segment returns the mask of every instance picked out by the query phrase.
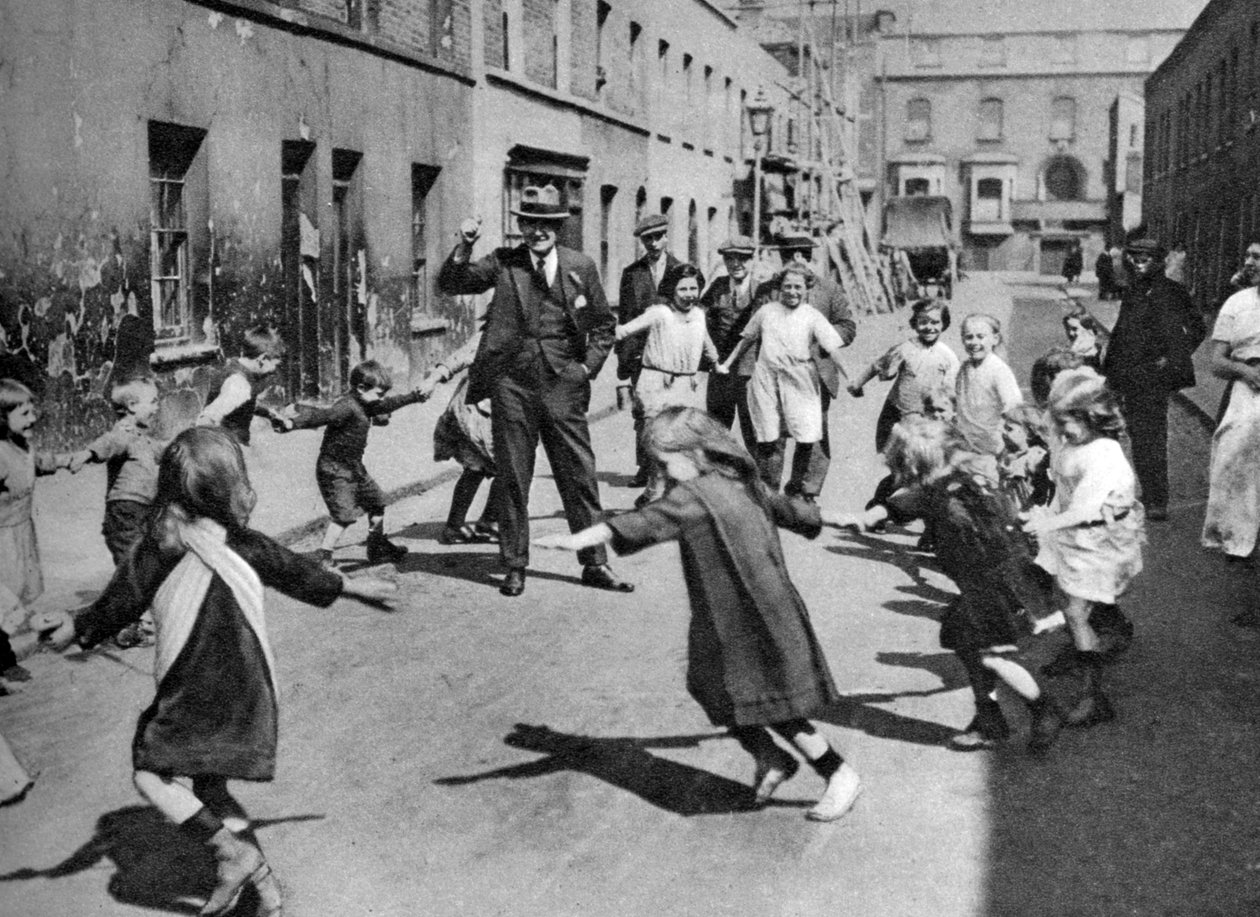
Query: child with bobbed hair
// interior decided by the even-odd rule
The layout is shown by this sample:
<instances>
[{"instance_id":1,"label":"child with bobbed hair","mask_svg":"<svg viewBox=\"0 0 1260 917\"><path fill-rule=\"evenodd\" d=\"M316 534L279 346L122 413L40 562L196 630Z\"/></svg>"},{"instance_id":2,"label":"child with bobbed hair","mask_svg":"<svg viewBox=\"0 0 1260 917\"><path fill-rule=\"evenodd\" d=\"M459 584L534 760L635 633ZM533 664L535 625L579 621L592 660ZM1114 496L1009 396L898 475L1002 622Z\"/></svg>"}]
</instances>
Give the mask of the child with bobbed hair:
<instances>
[{"instance_id":1,"label":"child with bobbed hair","mask_svg":"<svg viewBox=\"0 0 1260 917\"><path fill-rule=\"evenodd\" d=\"M1068 600L1064 612L1074 645L1043 670L1049 675L1065 674L1078 669L1084 670L1084 698L1067 717L1072 726L1089 726L1112 720L1116 713L1102 689L1102 668L1108 649L1100 639L1099 626L1132 632L1115 603L1142 568L1143 508L1136 496L1137 481L1120 443L1125 427L1116 398L1099 375L1087 367L1063 373L1054 381L1049 396L1049 412L1060 444L1051 456L1051 472L1056 488L1054 503L1049 512L1033 513L1023 527L1040 541L1038 563L1049 572Z\"/></svg>"},{"instance_id":2,"label":"child with bobbed hair","mask_svg":"<svg viewBox=\"0 0 1260 917\"><path fill-rule=\"evenodd\" d=\"M346 578L287 550L246 525L256 502L238 441L226 430L193 426L173 439L160 464L154 524L93 605L76 616L40 622L50 644L60 650L75 642L85 650L98 645L151 607L158 625L154 667L157 694L140 717L132 745L135 786L152 805L190 837L208 846L217 860L217 883L200 914L221 916L233 910L247 885L255 890L259 915L280 915L281 889L267 864L242 804L228 792L227 780L272 781L277 751L278 695L277 677L264 618L264 587L274 588L300 601L325 607L344 594L379 603L396 593L396 584L370 577Z\"/></svg>"},{"instance_id":3,"label":"child with bobbed hair","mask_svg":"<svg viewBox=\"0 0 1260 917\"><path fill-rule=\"evenodd\" d=\"M1081 356L1084 364L1101 372L1102 358L1102 348L1101 341L1107 332L1100 322L1084 308L1077 308L1063 317L1062 322L1071 350Z\"/></svg>"},{"instance_id":4,"label":"child with bobbed hair","mask_svg":"<svg viewBox=\"0 0 1260 917\"><path fill-rule=\"evenodd\" d=\"M1005 450L999 458L999 481L1001 488L1021 512L1029 510L1034 505L1043 506L1048 504L1053 494L1053 487L1049 474L1049 435L1045 413L1034 405L1020 404L1004 413L1003 435Z\"/></svg>"},{"instance_id":5,"label":"child with bobbed hair","mask_svg":"<svg viewBox=\"0 0 1260 917\"><path fill-rule=\"evenodd\" d=\"M939 421L913 415L894 425L884 454L901 489L884 503L841 521L852 528L868 529L891 517L898 522L922 517L935 534L934 550L943 572L955 583L960 593L946 608L941 620L941 646L954 652L963 666L974 695L976 715L948 744L958 752L994 747L1010 737L1010 729L996 698L998 678L1008 684L1028 705L1032 719L1031 748L1042 751L1055 741L1060 727L1060 715L1029 667L1022 661L1021 646L1033 631L1025 610L1040 618L1048 611L1048 596L1033 569L1028 543L1018 532L1018 521L1011 503L997 490L980 460L957 430Z\"/></svg>"},{"instance_id":6,"label":"child with bobbed hair","mask_svg":"<svg viewBox=\"0 0 1260 917\"><path fill-rule=\"evenodd\" d=\"M1060 373L1085 366L1085 360L1081 355L1067 346L1055 346L1034 361L1030 374L1030 392L1036 405L1044 409L1047 404L1053 382Z\"/></svg>"}]
</instances>

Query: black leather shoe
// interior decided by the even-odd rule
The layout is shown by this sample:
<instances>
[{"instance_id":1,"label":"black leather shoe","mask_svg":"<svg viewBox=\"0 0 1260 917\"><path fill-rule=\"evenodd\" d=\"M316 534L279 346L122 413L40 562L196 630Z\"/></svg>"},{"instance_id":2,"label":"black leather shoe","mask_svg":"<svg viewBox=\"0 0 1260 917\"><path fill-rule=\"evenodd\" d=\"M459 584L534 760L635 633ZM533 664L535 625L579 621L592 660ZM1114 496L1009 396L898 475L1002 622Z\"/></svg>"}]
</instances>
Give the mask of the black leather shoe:
<instances>
[{"instance_id":1,"label":"black leather shoe","mask_svg":"<svg viewBox=\"0 0 1260 917\"><path fill-rule=\"evenodd\" d=\"M581 577L581 581L584 585L616 592L632 592L635 588L634 584L618 579L609 566L605 565L588 565L584 567Z\"/></svg>"},{"instance_id":2,"label":"black leather shoe","mask_svg":"<svg viewBox=\"0 0 1260 917\"><path fill-rule=\"evenodd\" d=\"M500 593L505 596L512 597L520 596L523 592L525 588L526 572L524 568L510 568L500 587Z\"/></svg>"}]
</instances>

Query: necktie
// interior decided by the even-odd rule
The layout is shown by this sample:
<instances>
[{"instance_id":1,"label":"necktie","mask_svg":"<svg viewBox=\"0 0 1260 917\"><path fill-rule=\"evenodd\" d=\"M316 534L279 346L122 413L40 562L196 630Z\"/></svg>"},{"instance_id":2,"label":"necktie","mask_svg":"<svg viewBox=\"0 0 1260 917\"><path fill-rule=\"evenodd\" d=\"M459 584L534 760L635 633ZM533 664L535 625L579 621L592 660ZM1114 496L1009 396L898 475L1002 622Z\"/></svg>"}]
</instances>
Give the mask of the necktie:
<instances>
[{"instance_id":1,"label":"necktie","mask_svg":"<svg viewBox=\"0 0 1260 917\"><path fill-rule=\"evenodd\" d=\"M534 265L535 275L544 288L550 288L548 280L544 259L539 258L534 261Z\"/></svg>"}]
</instances>

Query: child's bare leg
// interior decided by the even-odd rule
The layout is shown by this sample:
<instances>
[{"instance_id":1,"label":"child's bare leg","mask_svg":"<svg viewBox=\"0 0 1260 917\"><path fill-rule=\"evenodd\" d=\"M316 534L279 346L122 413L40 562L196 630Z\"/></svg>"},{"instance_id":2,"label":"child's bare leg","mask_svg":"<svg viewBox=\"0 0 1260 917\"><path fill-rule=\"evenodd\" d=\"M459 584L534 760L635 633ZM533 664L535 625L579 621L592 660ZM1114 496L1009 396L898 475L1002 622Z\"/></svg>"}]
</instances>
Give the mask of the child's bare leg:
<instances>
[{"instance_id":1,"label":"child's bare leg","mask_svg":"<svg viewBox=\"0 0 1260 917\"><path fill-rule=\"evenodd\" d=\"M458 529L465 524L468 511L482 483L486 477L483 473L466 467L457 481L454 488L445 526L449 529Z\"/></svg>"},{"instance_id":2,"label":"child's bare leg","mask_svg":"<svg viewBox=\"0 0 1260 917\"><path fill-rule=\"evenodd\" d=\"M778 787L792 777L800 767L795 759L775 743L769 731L762 726L737 726L730 729L732 735L753 758L755 763L754 785L755 805L765 805Z\"/></svg>"},{"instance_id":3,"label":"child's bare leg","mask_svg":"<svg viewBox=\"0 0 1260 917\"><path fill-rule=\"evenodd\" d=\"M330 521L326 530L320 546L320 550L330 556L335 549L337 545L348 526L339 524L335 522Z\"/></svg>"},{"instance_id":4,"label":"child's bare leg","mask_svg":"<svg viewBox=\"0 0 1260 917\"><path fill-rule=\"evenodd\" d=\"M1076 596L1069 596L1069 601L1064 613L1076 648L1083 652L1093 652L1097 650L1099 642L1098 637L1089 620L1092 604L1089 600Z\"/></svg>"},{"instance_id":5,"label":"child's bare leg","mask_svg":"<svg viewBox=\"0 0 1260 917\"><path fill-rule=\"evenodd\" d=\"M819 801L807 813L807 818L818 821L830 821L838 819L847 813L861 792L861 782L856 772L831 746L825 737L818 733L807 720L798 719L772 725L771 729L788 740L827 783L827 787Z\"/></svg>"}]
</instances>

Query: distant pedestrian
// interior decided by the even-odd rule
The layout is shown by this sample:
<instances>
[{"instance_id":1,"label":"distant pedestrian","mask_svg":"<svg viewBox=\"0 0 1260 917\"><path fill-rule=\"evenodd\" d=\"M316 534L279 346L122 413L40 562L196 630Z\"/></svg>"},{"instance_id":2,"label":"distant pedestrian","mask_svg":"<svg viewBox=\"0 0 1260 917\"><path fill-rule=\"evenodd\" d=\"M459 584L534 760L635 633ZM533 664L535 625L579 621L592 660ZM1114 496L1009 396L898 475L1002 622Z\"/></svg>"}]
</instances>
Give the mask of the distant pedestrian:
<instances>
[{"instance_id":1,"label":"distant pedestrian","mask_svg":"<svg viewBox=\"0 0 1260 917\"><path fill-rule=\"evenodd\" d=\"M756 285L750 269L755 249L750 237L738 235L732 237L718 249L727 272L715 279L702 294L700 302L705 314L710 336L718 352L719 360L725 360L738 344L743 330L759 303L755 302ZM711 374L708 380L706 406L708 412L729 427L737 421L742 439L750 454L756 454L756 437L748 405L747 388L756 360L756 352L749 349L727 375Z\"/></svg>"},{"instance_id":2,"label":"distant pedestrian","mask_svg":"<svg viewBox=\"0 0 1260 917\"><path fill-rule=\"evenodd\" d=\"M1203 546L1223 552L1229 560L1241 561L1253 555L1260 526L1260 467L1255 449L1260 440L1260 240L1249 244L1241 272L1248 285L1225 300L1212 331L1211 363L1214 374L1228 382L1228 400L1212 440L1209 497L1202 534ZM1235 623L1246 626L1260 626L1260 615L1252 608L1233 618Z\"/></svg>"},{"instance_id":3,"label":"distant pedestrian","mask_svg":"<svg viewBox=\"0 0 1260 917\"><path fill-rule=\"evenodd\" d=\"M658 291L659 298L664 301L651 306L634 320L616 326L617 341L646 334L639 377L634 393L638 411L647 423L664 409L671 406L703 408L700 370L718 364L717 352L708 334L704 313L696 306L704 280L702 272L692 264L682 263L672 267L667 271ZM666 481L656 462L649 461L649 478L644 492L636 501L637 506L659 498L664 493Z\"/></svg>"},{"instance_id":4,"label":"distant pedestrian","mask_svg":"<svg viewBox=\"0 0 1260 917\"><path fill-rule=\"evenodd\" d=\"M493 450L491 403L489 397L470 403L467 398L469 378L466 374L453 391L446 408L438 420L433 433L435 461L456 460L463 468L454 488L446 522L438 541L447 545L497 542L499 536L498 513L502 486L497 476ZM471 367L482 336L480 330L460 348L440 361L421 382L418 389L427 399L436 387ZM467 515L482 481L491 480L488 496L480 519L471 525L467 521Z\"/></svg>"},{"instance_id":5,"label":"distant pedestrian","mask_svg":"<svg viewBox=\"0 0 1260 917\"><path fill-rule=\"evenodd\" d=\"M1002 343L1001 325L997 318L987 314L973 313L963 320L961 331L966 357L958 372L956 383L958 417L957 427L973 451L986 458L984 464L996 484L997 478L996 456L1003 451L1002 431L1004 414L1023 400L1018 383L1009 366L995 351Z\"/></svg>"},{"instance_id":6,"label":"distant pedestrian","mask_svg":"<svg viewBox=\"0 0 1260 917\"><path fill-rule=\"evenodd\" d=\"M385 496L363 463L373 419L427 399L426 391L417 389L405 394L385 397L393 384L390 372L374 359L355 365L349 376L350 391L340 397L329 408L304 408L293 418L289 429L298 430L325 427L316 464L316 480L330 517L319 551L319 561L331 566L334 551L345 530L366 512L368 518L367 559L369 564L396 562L406 555L407 548L390 542L384 531Z\"/></svg>"},{"instance_id":7,"label":"distant pedestrian","mask_svg":"<svg viewBox=\"0 0 1260 917\"><path fill-rule=\"evenodd\" d=\"M151 523L152 505L157 493L159 461L166 442L153 437L151 428L159 409L158 389L152 377L143 376L113 384L109 398L119 418L110 430L95 439L83 449L72 454L69 467L73 473L89 462L106 464L107 486L102 534L116 567L123 563L143 538ZM151 616L146 613L144 617L118 634L115 640L120 647L147 646L153 643L153 626Z\"/></svg>"},{"instance_id":8,"label":"distant pedestrian","mask_svg":"<svg viewBox=\"0 0 1260 917\"><path fill-rule=\"evenodd\" d=\"M1067 284L1075 284L1083 269L1083 253L1080 241L1074 241L1065 256L1062 270L1062 274Z\"/></svg>"},{"instance_id":9,"label":"distant pedestrian","mask_svg":"<svg viewBox=\"0 0 1260 917\"><path fill-rule=\"evenodd\" d=\"M776 301L767 302L754 313L741 335L741 341L716 371L724 374L737 364L745 350L757 343L761 346L748 390L750 412L758 441L757 460L767 487L778 490L782 474L785 436L796 441L792 476L809 468L809 452L817 446L823 435L821 382L813 355L815 347L829 357L845 345L842 337L816 309L804 303L809 273L802 265L790 264L780 273ZM812 502L816 495L797 490L796 494Z\"/></svg>"},{"instance_id":10,"label":"distant pedestrian","mask_svg":"<svg viewBox=\"0 0 1260 917\"><path fill-rule=\"evenodd\" d=\"M1103 365L1109 386L1118 394L1131 442L1134 463L1149 521L1162 521L1168 519L1168 480L1167 451L1168 405L1173 392L1196 384L1192 355L1207 333L1204 322L1183 286L1166 278L1163 271L1165 251L1156 240L1144 239L1128 243L1127 250L1134 280L1123 295L1120 311L1108 342Z\"/></svg>"},{"instance_id":11,"label":"distant pedestrian","mask_svg":"<svg viewBox=\"0 0 1260 917\"><path fill-rule=\"evenodd\" d=\"M275 330L262 325L244 332L240 356L227 362L218 372L207 393L207 402L196 419L198 425L220 426L245 446L250 445L252 420L254 416L266 417L276 428L287 427L289 420L271 407L258 405L258 398L271 384L285 354L284 342Z\"/></svg>"},{"instance_id":12,"label":"distant pedestrian","mask_svg":"<svg viewBox=\"0 0 1260 917\"><path fill-rule=\"evenodd\" d=\"M19 664L11 644L8 632L24 625L30 614L29 605L45 591L33 516L33 500L36 477L55 473L58 469L70 467L71 457L66 453L55 454L32 449L28 437L38 417L33 394L25 385L9 378L0 381L0 532L0 681L23 682L31 678L30 672Z\"/></svg>"},{"instance_id":13,"label":"distant pedestrian","mask_svg":"<svg viewBox=\"0 0 1260 917\"><path fill-rule=\"evenodd\" d=\"M798 761L773 741L775 735L792 745L827 783L825 792L806 817L829 822L847 813L862 790L858 776L808 720L839 698L805 607L786 570L777 528L781 526L814 538L827 520L817 507L773 492L760 483L756 464L725 427L705 413L691 408L669 407L654 418L647 429L649 449L676 485L660 500L577 533L539 539L538 546L574 550L596 544L611 544L618 553L631 553L656 543L678 540L691 603L687 687L714 725L726 727L755 760L754 799L760 806L799 769Z\"/></svg>"},{"instance_id":14,"label":"distant pedestrian","mask_svg":"<svg viewBox=\"0 0 1260 917\"><path fill-rule=\"evenodd\" d=\"M311 605L327 606L342 594L380 602L395 593L396 585L373 577L345 578L295 554L246 526L255 501L239 444L226 431L193 427L180 434L162 455L156 523L95 603L49 636L56 649L76 642L83 650L92 648L152 607L158 625L155 658L156 697L140 717L132 747L135 788L189 837L210 847L217 861L217 882L200 914L221 916L233 910L247 885L256 891L258 915L280 915L281 890L260 848L245 809L227 788L227 780L272 781L277 748L278 696L277 677L264 620L264 585Z\"/></svg>"},{"instance_id":15,"label":"distant pedestrian","mask_svg":"<svg viewBox=\"0 0 1260 917\"><path fill-rule=\"evenodd\" d=\"M1036 577L1027 540L1018 533L1014 508L986 475L976 473L977 458L962 438L945 423L911 415L894 427L885 453L890 469L900 485L896 493L861 514L841 518L842 525L871 530L890 520L902 523L920 517L935 533L934 551L942 570L958 587L959 595L949 603L941 618L940 646L954 652L968 676L976 711L971 721L948 741L951 749L971 751L997 746L1010 737L1010 728L998 704L996 692L999 677L1028 704L1033 721L1032 749L1043 750L1053 743L1062 725L1060 714L1021 655L1034 631L1023 609L1040 621L1048 610L1044 585Z\"/></svg>"},{"instance_id":16,"label":"distant pedestrian","mask_svg":"<svg viewBox=\"0 0 1260 917\"><path fill-rule=\"evenodd\" d=\"M669 220L664 214L650 214L639 220L633 233L643 247L644 254L624 269L620 278L617 312L617 325L624 325L636 319L658 300L658 291L668 271L682 263L668 249ZM618 357L617 376L619 382L627 384L634 390L639 382L646 342L637 336L617 338L616 352ZM637 471L630 483L631 487L647 487L649 475L649 462L641 442L645 423L641 402L635 399L632 403L632 416L634 427Z\"/></svg>"},{"instance_id":17,"label":"distant pedestrian","mask_svg":"<svg viewBox=\"0 0 1260 917\"><path fill-rule=\"evenodd\" d=\"M1049 572L1068 601L1064 612L1074 646L1042 670L1048 675L1057 675L1083 668L1085 697L1067 719L1073 726L1089 726L1114 719L1114 711L1102 688L1102 667L1108 655L1091 618L1095 606L1113 606L1142 569L1143 509L1136 496L1136 478L1119 442L1125 426L1116 399L1097 372L1084 368L1059 375L1051 389L1049 412L1061 445L1052 454L1051 471L1055 486L1055 499L1051 512L1033 515L1023 527L1040 541L1038 562Z\"/></svg>"},{"instance_id":18,"label":"distant pedestrian","mask_svg":"<svg viewBox=\"0 0 1260 917\"><path fill-rule=\"evenodd\" d=\"M1098 286L1098 298L1102 301L1108 301L1114 299L1118 293L1115 283L1115 273L1112 256L1109 250L1104 248L1097 257L1094 267L1095 274Z\"/></svg>"}]
</instances>

